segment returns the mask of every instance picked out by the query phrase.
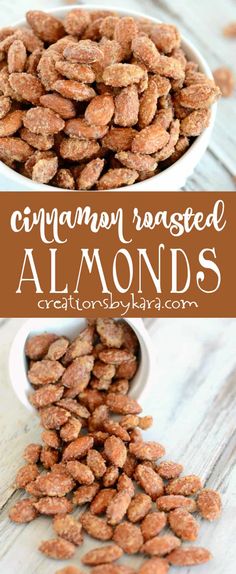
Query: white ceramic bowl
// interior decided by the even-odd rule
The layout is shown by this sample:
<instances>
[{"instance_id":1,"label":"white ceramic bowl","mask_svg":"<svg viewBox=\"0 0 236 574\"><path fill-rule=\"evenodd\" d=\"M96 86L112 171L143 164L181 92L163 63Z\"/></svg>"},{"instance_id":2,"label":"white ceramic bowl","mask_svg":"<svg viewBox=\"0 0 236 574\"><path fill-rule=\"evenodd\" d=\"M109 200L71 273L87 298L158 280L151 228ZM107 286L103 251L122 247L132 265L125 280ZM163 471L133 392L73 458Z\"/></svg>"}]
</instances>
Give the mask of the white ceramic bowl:
<instances>
[{"instance_id":1,"label":"white ceramic bowl","mask_svg":"<svg viewBox=\"0 0 236 574\"><path fill-rule=\"evenodd\" d=\"M27 377L27 363L24 351L26 339L30 336L44 332L50 332L66 336L70 339L74 339L86 325L86 319L80 318L47 318L45 319L42 318L38 319L29 319L20 328L15 337L11 346L9 357L9 365L10 381L15 393L22 404L29 410L35 411L28 399L28 395L32 388ZM153 352L151 340L144 326L142 319L136 318L132 319L130 318L126 320L134 330L138 338L140 345L140 362L139 367L131 385L130 395L139 400L148 390L155 374L154 352Z\"/></svg>"},{"instance_id":2,"label":"white ceramic bowl","mask_svg":"<svg viewBox=\"0 0 236 574\"><path fill-rule=\"evenodd\" d=\"M211 111L211 117L209 125L204 131L194 142L188 150L178 161L158 175L141 182L123 188L119 188L119 191L176 191L183 187L188 177L190 176L204 154L209 142L214 124L217 104L214 104ZM63 191L62 189L47 185L40 184L32 181L16 172L4 164L0 160L0 171L5 177L16 184L19 190L30 191ZM209 78L213 77L208 65L197 49L193 46L191 42L183 38L182 45L188 57L199 65L200 71L206 74ZM155 23L160 23L160 20L153 18L148 15L129 10L121 9L112 6L112 9L121 15L126 15L133 16L137 18L143 17L148 18ZM48 10L48 12L62 19L72 9L71 5L54 9ZM97 5L87 4L83 7L90 11L98 9ZM15 26L25 26L27 21L23 20L16 23ZM98 7L105 10L110 8L104 4Z\"/></svg>"}]
</instances>

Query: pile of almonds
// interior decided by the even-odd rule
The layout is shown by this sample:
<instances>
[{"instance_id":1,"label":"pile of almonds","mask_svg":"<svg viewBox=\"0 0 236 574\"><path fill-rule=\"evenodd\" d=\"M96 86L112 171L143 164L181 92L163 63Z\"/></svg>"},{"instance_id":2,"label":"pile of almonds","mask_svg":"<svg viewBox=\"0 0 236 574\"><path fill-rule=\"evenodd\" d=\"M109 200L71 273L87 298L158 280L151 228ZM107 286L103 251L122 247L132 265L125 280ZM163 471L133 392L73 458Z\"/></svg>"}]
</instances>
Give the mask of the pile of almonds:
<instances>
[{"instance_id":1,"label":"pile of almonds","mask_svg":"<svg viewBox=\"0 0 236 574\"><path fill-rule=\"evenodd\" d=\"M138 570L138 574L166 574L171 566L187 566L206 563L212 556L206 548L182 544L197 540L200 524L192 514L198 512L201 517L211 521L217 519L221 510L221 501L218 492L204 488L199 477L195 475L181 476L183 469L181 464L165 460L158 460L165 455L165 448L157 442L144 442L140 429L145 430L152 425L152 417L140 417L142 409L136 400L128 396L129 386L139 364L139 344L135 334L126 322L109 319L98 319L90 323L71 344L67 338L46 333L29 338L26 343L25 352L29 362L28 378L35 390L30 396L30 401L38 411L43 428L42 437L43 444L29 444L24 451L25 465L19 469L16 478L16 487L24 490L31 496L18 501L11 509L9 515L11 520L18 523L30 522L40 514L53 517L52 526L56 537L42 542L39 547L40 551L50 558L69 559L73 557L77 546L82 546L84 532L101 542L112 541L112 544L95 548L82 556L82 563L92 567L91 574L135 574L136 570L123 564L115 564L124 554L133 555L138 553L147 558ZM81 574L81 570L75 566L68 566L56 574ZM86 505L85 511L77 518L70 514L78 507Z\"/></svg>"},{"instance_id":2,"label":"pile of almonds","mask_svg":"<svg viewBox=\"0 0 236 574\"><path fill-rule=\"evenodd\" d=\"M208 126L211 107L221 93L214 82L200 72L196 63L188 60L182 47L180 33L175 26L167 24L156 24L145 18L122 17L110 11L99 11L89 12L84 9L76 8L68 13L63 22L52 16L40 11L29 11L26 16L29 28L7 28L0 30L0 160L21 174L37 182L71 190L86 190L90 189L111 190L147 179L162 171L180 158L195 138Z\"/></svg>"}]
</instances>

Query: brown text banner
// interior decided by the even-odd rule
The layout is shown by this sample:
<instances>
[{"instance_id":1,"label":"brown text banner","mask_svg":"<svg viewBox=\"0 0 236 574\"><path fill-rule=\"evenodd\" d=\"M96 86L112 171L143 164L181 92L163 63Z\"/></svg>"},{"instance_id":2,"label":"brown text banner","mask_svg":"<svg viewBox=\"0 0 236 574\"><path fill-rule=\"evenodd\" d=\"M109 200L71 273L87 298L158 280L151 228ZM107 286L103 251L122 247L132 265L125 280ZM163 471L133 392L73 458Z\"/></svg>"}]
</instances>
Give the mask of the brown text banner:
<instances>
[{"instance_id":1,"label":"brown text banner","mask_svg":"<svg viewBox=\"0 0 236 574\"><path fill-rule=\"evenodd\" d=\"M2 317L39 316L80 316L203 317L236 317L235 293L236 193L144 193L48 193L2 193L1 195L1 244L2 260L0 311Z\"/></svg>"}]
</instances>

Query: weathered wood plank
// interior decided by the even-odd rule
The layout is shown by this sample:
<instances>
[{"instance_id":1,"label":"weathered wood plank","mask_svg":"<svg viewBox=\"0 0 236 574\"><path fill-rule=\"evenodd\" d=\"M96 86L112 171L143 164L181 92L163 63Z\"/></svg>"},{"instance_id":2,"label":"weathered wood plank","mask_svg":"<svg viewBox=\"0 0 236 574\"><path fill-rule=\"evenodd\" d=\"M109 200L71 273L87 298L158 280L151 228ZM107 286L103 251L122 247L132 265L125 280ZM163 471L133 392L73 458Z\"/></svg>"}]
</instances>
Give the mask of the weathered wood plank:
<instances>
[{"instance_id":1,"label":"weathered wood plank","mask_svg":"<svg viewBox=\"0 0 236 574\"><path fill-rule=\"evenodd\" d=\"M217 156L212 152L212 147L207 150L199 164L197 166L193 173L188 179L183 189L186 191L219 191L217 192L226 191L235 191L235 185L232 176L227 168L220 162L224 159L219 160Z\"/></svg>"}]
</instances>

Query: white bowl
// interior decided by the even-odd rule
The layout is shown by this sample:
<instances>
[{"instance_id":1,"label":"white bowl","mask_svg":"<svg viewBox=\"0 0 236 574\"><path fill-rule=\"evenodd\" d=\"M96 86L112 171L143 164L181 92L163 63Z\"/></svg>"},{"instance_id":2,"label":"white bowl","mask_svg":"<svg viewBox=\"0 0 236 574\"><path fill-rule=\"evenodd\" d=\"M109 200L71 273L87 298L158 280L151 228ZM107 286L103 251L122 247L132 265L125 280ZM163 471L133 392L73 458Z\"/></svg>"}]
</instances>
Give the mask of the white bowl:
<instances>
[{"instance_id":1,"label":"white bowl","mask_svg":"<svg viewBox=\"0 0 236 574\"><path fill-rule=\"evenodd\" d=\"M204 154L209 143L215 120L217 104L213 104L211 111L211 116L209 125L204 131L194 142L181 158L171 166L159 174L144 181L120 188L119 191L176 191L183 187L188 177L190 176ZM63 191L62 189L47 185L37 183L19 174L0 161L0 172L11 181L16 183L21 190L28 191ZM182 37L182 45L188 57L199 65L200 71L206 74L209 78L213 78L212 74L208 65L205 60L191 42ZM154 23L160 23L160 20L153 18L148 15L126 9L119 9L112 5L112 9L121 15L127 15L139 18L143 17L148 18ZM55 9L48 10L48 12L59 18L63 18L72 8L71 6L66 6ZM88 11L97 10L98 6L89 4L84 6ZM26 26L26 20L22 20L12 25L17 26ZM98 9L107 10L109 6L101 5Z\"/></svg>"},{"instance_id":2,"label":"white bowl","mask_svg":"<svg viewBox=\"0 0 236 574\"><path fill-rule=\"evenodd\" d=\"M30 336L44 332L50 332L66 336L70 339L74 339L86 325L86 319L80 318L41 318L37 319L30 319L25 322L18 331L11 346L9 357L9 371L11 384L15 393L22 404L30 411L35 411L28 399L28 395L32 388L27 377L27 362L24 351L26 340ZM140 364L131 385L130 395L136 399L140 399L147 392L155 373L154 352L153 352L151 340L144 326L142 319L136 318L133 319L129 318L127 322L135 332L138 338L140 346Z\"/></svg>"}]
</instances>

